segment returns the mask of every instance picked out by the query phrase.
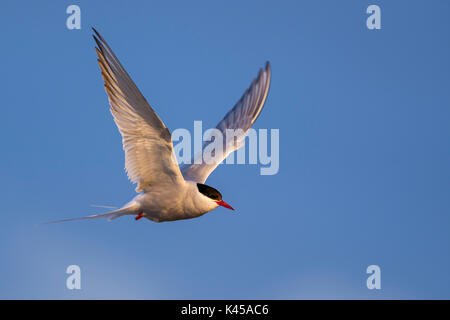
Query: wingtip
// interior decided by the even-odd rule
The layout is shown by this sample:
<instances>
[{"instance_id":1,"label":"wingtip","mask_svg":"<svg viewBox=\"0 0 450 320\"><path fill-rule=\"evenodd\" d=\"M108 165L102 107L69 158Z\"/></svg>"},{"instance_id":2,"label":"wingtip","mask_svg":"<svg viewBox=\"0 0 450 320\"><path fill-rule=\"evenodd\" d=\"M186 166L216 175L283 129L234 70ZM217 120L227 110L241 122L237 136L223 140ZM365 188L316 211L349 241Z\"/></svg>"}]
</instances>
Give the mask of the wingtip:
<instances>
[{"instance_id":1,"label":"wingtip","mask_svg":"<svg viewBox=\"0 0 450 320\"><path fill-rule=\"evenodd\" d=\"M271 70L271 66L270 61L267 60L265 65L265 69L268 71Z\"/></svg>"},{"instance_id":2,"label":"wingtip","mask_svg":"<svg viewBox=\"0 0 450 320\"><path fill-rule=\"evenodd\" d=\"M99 36L100 36L98 31L93 27L91 27L91 28L96 35Z\"/></svg>"},{"instance_id":3,"label":"wingtip","mask_svg":"<svg viewBox=\"0 0 450 320\"><path fill-rule=\"evenodd\" d=\"M94 27L91 27L94 33L92 36L95 41L99 47L100 49L101 47L101 42L104 42L103 38L99 33Z\"/></svg>"},{"instance_id":4,"label":"wingtip","mask_svg":"<svg viewBox=\"0 0 450 320\"><path fill-rule=\"evenodd\" d=\"M93 38L96 43L97 47L94 48L101 52L103 51L102 48L102 44L99 38L98 39L96 35L92 35Z\"/></svg>"}]
</instances>

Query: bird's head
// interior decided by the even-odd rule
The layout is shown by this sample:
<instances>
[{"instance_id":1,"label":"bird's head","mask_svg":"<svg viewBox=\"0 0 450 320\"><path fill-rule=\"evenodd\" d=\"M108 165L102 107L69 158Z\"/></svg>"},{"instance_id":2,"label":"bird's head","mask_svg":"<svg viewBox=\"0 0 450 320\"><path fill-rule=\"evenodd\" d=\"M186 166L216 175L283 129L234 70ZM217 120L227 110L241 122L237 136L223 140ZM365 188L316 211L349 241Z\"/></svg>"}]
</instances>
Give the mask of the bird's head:
<instances>
[{"instance_id":1,"label":"bird's head","mask_svg":"<svg viewBox=\"0 0 450 320\"><path fill-rule=\"evenodd\" d=\"M211 187L204 184L197 183L197 187L200 193L211 200L211 201L215 202L217 206L222 206L229 209L234 210L231 206L224 201L223 202L221 193L217 190Z\"/></svg>"}]
</instances>

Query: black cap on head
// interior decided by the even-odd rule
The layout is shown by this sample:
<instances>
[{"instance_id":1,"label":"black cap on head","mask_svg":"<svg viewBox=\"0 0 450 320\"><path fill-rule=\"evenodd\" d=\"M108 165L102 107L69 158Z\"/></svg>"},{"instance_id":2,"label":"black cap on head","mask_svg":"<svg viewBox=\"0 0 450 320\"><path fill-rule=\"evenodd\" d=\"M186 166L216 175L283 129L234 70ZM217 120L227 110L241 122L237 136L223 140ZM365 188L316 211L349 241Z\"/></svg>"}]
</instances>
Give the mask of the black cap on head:
<instances>
[{"instance_id":1,"label":"black cap on head","mask_svg":"<svg viewBox=\"0 0 450 320\"><path fill-rule=\"evenodd\" d=\"M204 184L197 183L198 191L207 197L215 201L220 201L222 200L222 196L219 191L211 187Z\"/></svg>"}]
</instances>

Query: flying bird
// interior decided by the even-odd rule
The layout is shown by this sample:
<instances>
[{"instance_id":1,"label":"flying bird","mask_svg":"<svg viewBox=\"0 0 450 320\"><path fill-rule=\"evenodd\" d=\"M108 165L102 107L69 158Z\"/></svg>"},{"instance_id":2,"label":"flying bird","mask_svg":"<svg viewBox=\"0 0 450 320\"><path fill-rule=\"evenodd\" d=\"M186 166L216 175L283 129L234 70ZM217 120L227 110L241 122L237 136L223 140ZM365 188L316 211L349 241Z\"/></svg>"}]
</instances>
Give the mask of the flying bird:
<instances>
[{"instance_id":1,"label":"flying bird","mask_svg":"<svg viewBox=\"0 0 450 320\"><path fill-rule=\"evenodd\" d=\"M270 62L267 62L264 69L260 69L259 73L240 99L218 124L216 127L225 137L227 129L240 129L236 140L223 141L223 153L220 160L210 163L195 161L180 168L176 161L170 132L141 93L102 36L93 28L94 33L93 37L97 45L96 51L105 89L109 99L111 113L122 136L123 148L125 152L125 169L130 180L138 185L135 191L139 194L121 208L106 213L77 218L61 220L55 222L102 218L106 218L110 221L125 215L133 215L137 221L143 217L156 222L171 221L198 217L220 206L233 210L231 206L224 201L220 192L216 189L204 183L211 173L229 154L241 147L249 130L261 112L268 94L271 76ZM211 141L204 144L203 149L208 145Z\"/></svg>"}]
</instances>

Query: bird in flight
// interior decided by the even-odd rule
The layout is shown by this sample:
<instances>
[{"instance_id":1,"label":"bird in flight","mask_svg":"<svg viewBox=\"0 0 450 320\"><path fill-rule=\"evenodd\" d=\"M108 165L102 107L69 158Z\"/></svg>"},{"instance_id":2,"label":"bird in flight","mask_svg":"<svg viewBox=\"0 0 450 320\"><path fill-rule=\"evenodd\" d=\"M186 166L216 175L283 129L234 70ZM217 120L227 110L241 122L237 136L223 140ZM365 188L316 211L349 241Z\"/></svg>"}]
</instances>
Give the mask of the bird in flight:
<instances>
[{"instance_id":1,"label":"bird in flight","mask_svg":"<svg viewBox=\"0 0 450 320\"><path fill-rule=\"evenodd\" d=\"M122 136L123 148L125 152L125 168L129 178L133 183L137 183L137 196L121 208L110 212L85 217L61 220L55 222L101 218L106 218L110 221L125 215L134 215L136 220L144 218L157 222L171 221L198 217L220 206L233 210L231 206L224 201L220 192L214 188L205 184L206 179L211 173L228 155L241 147L248 132L263 108L269 89L271 74L270 65L267 61L265 68L260 70L258 75L236 104L215 127L225 136L226 129L233 129L240 134L233 140L223 142L223 152L220 160L210 163L195 161L180 168L176 161L170 132L141 93L102 36L93 28L94 33L93 37L97 45L96 51L105 89L109 99L111 113ZM204 144L203 149L208 145L211 141Z\"/></svg>"}]
</instances>

